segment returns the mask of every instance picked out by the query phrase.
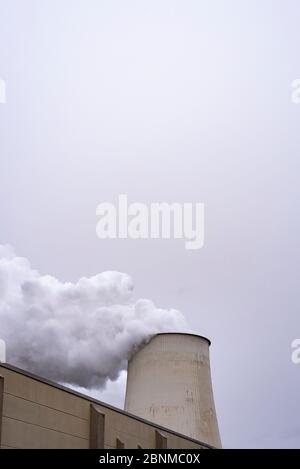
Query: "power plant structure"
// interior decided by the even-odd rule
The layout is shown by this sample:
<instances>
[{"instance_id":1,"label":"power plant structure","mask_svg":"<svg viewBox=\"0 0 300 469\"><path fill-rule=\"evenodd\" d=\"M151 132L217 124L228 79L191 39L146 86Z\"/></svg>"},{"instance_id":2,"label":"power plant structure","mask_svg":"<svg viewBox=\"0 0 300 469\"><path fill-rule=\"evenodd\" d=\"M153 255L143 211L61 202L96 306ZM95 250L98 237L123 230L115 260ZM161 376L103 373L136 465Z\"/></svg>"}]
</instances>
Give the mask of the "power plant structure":
<instances>
[{"instance_id":1,"label":"power plant structure","mask_svg":"<svg viewBox=\"0 0 300 469\"><path fill-rule=\"evenodd\" d=\"M125 404L125 411L168 428L220 449L221 443L213 395L209 354L210 341L206 338L198 335L178 333L162 333L156 335L129 360Z\"/></svg>"},{"instance_id":2,"label":"power plant structure","mask_svg":"<svg viewBox=\"0 0 300 469\"><path fill-rule=\"evenodd\" d=\"M94 448L113 449L117 448L172 449L201 449L220 448L221 444L213 397L210 369L209 354L210 341L203 337L191 334L171 333L163 333L154 336L132 356L129 362L125 406L125 411L14 366L3 362L5 358L5 344L0 344L0 396L0 448Z\"/></svg>"}]
</instances>

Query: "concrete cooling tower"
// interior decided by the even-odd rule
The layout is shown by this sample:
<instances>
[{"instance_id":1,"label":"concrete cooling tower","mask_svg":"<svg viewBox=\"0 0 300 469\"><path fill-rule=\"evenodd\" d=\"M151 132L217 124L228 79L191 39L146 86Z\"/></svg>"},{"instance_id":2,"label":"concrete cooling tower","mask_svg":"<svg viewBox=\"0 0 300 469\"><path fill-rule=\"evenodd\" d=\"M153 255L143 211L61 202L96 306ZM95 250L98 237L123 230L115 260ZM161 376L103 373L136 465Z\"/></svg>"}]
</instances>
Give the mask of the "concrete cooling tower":
<instances>
[{"instance_id":1,"label":"concrete cooling tower","mask_svg":"<svg viewBox=\"0 0 300 469\"><path fill-rule=\"evenodd\" d=\"M156 335L131 358L128 364L128 372L125 405L125 410L131 413L210 445L220 448L221 444L214 402L211 378L209 354L210 341L202 336L178 333L165 333Z\"/></svg>"}]
</instances>

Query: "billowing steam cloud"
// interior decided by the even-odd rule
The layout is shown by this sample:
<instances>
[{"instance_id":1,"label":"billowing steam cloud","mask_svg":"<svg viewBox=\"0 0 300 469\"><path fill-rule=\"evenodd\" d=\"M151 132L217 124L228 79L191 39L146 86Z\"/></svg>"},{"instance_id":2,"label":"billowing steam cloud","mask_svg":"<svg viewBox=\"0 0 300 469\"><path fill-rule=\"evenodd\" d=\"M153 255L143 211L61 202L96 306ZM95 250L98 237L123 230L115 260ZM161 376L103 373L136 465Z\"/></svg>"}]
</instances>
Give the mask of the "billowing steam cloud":
<instances>
[{"instance_id":1,"label":"billowing steam cloud","mask_svg":"<svg viewBox=\"0 0 300 469\"><path fill-rule=\"evenodd\" d=\"M116 379L120 371L126 367L126 361L132 350L155 333L186 329L184 318L178 311L157 309L150 300L132 301L133 284L129 276L118 272L104 272L89 278L82 277L77 283L62 283L50 275L42 276L36 271L32 269L27 259L16 256L11 246L0 246L0 337L7 342L7 361L21 367L54 380L86 387L101 386L109 379Z\"/></svg>"}]
</instances>

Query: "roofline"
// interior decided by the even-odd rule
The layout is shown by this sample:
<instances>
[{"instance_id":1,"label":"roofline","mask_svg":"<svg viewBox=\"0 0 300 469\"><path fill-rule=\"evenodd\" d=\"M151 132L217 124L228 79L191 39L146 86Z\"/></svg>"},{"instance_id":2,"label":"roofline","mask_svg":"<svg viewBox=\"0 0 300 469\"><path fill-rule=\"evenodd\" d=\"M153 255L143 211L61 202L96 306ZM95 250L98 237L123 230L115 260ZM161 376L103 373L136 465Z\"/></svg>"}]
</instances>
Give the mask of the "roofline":
<instances>
[{"instance_id":1,"label":"roofline","mask_svg":"<svg viewBox=\"0 0 300 469\"><path fill-rule=\"evenodd\" d=\"M155 428L185 439L192 442L203 446L209 449L214 449L216 448L208 444L195 439L188 436L154 423L145 419L118 408L89 396L76 391L72 389L52 381L46 378L36 375L31 372L21 369L13 365L6 363L0 362L0 369L4 368L30 378L37 381L68 393L84 399L88 401L114 411L131 418L151 426Z\"/></svg>"},{"instance_id":2,"label":"roofline","mask_svg":"<svg viewBox=\"0 0 300 469\"><path fill-rule=\"evenodd\" d=\"M198 338L206 340L208 342L209 346L211 345L211 341L207 337L193 333L181 332L167 332L163 333L158 333L153 336L153 337L163 335L177 335L184 336L184 335L197 337Z\"/></svg>"}]
</instances>

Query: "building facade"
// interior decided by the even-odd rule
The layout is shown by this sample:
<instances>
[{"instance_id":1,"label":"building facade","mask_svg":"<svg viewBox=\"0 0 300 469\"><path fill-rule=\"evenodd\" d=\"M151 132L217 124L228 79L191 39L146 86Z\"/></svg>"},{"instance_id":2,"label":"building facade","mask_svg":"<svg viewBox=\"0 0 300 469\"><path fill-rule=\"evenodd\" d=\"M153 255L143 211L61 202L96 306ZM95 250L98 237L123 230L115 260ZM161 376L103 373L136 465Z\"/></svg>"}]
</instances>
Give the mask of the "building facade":
<instances>
[{"instance_id":1,"label":"building facade","mask_svg":"<svg viewBox=\"0 0 300 469\"><path fill-rule=\"evenodd\" d=\"M139 448L150 449L200 449L211 448L211 446L121 410L57 384L10 365L0 363L0 448L7 448L94 448L115 449L122 448L135 449Z\"/></svg>"}]
</instances>

